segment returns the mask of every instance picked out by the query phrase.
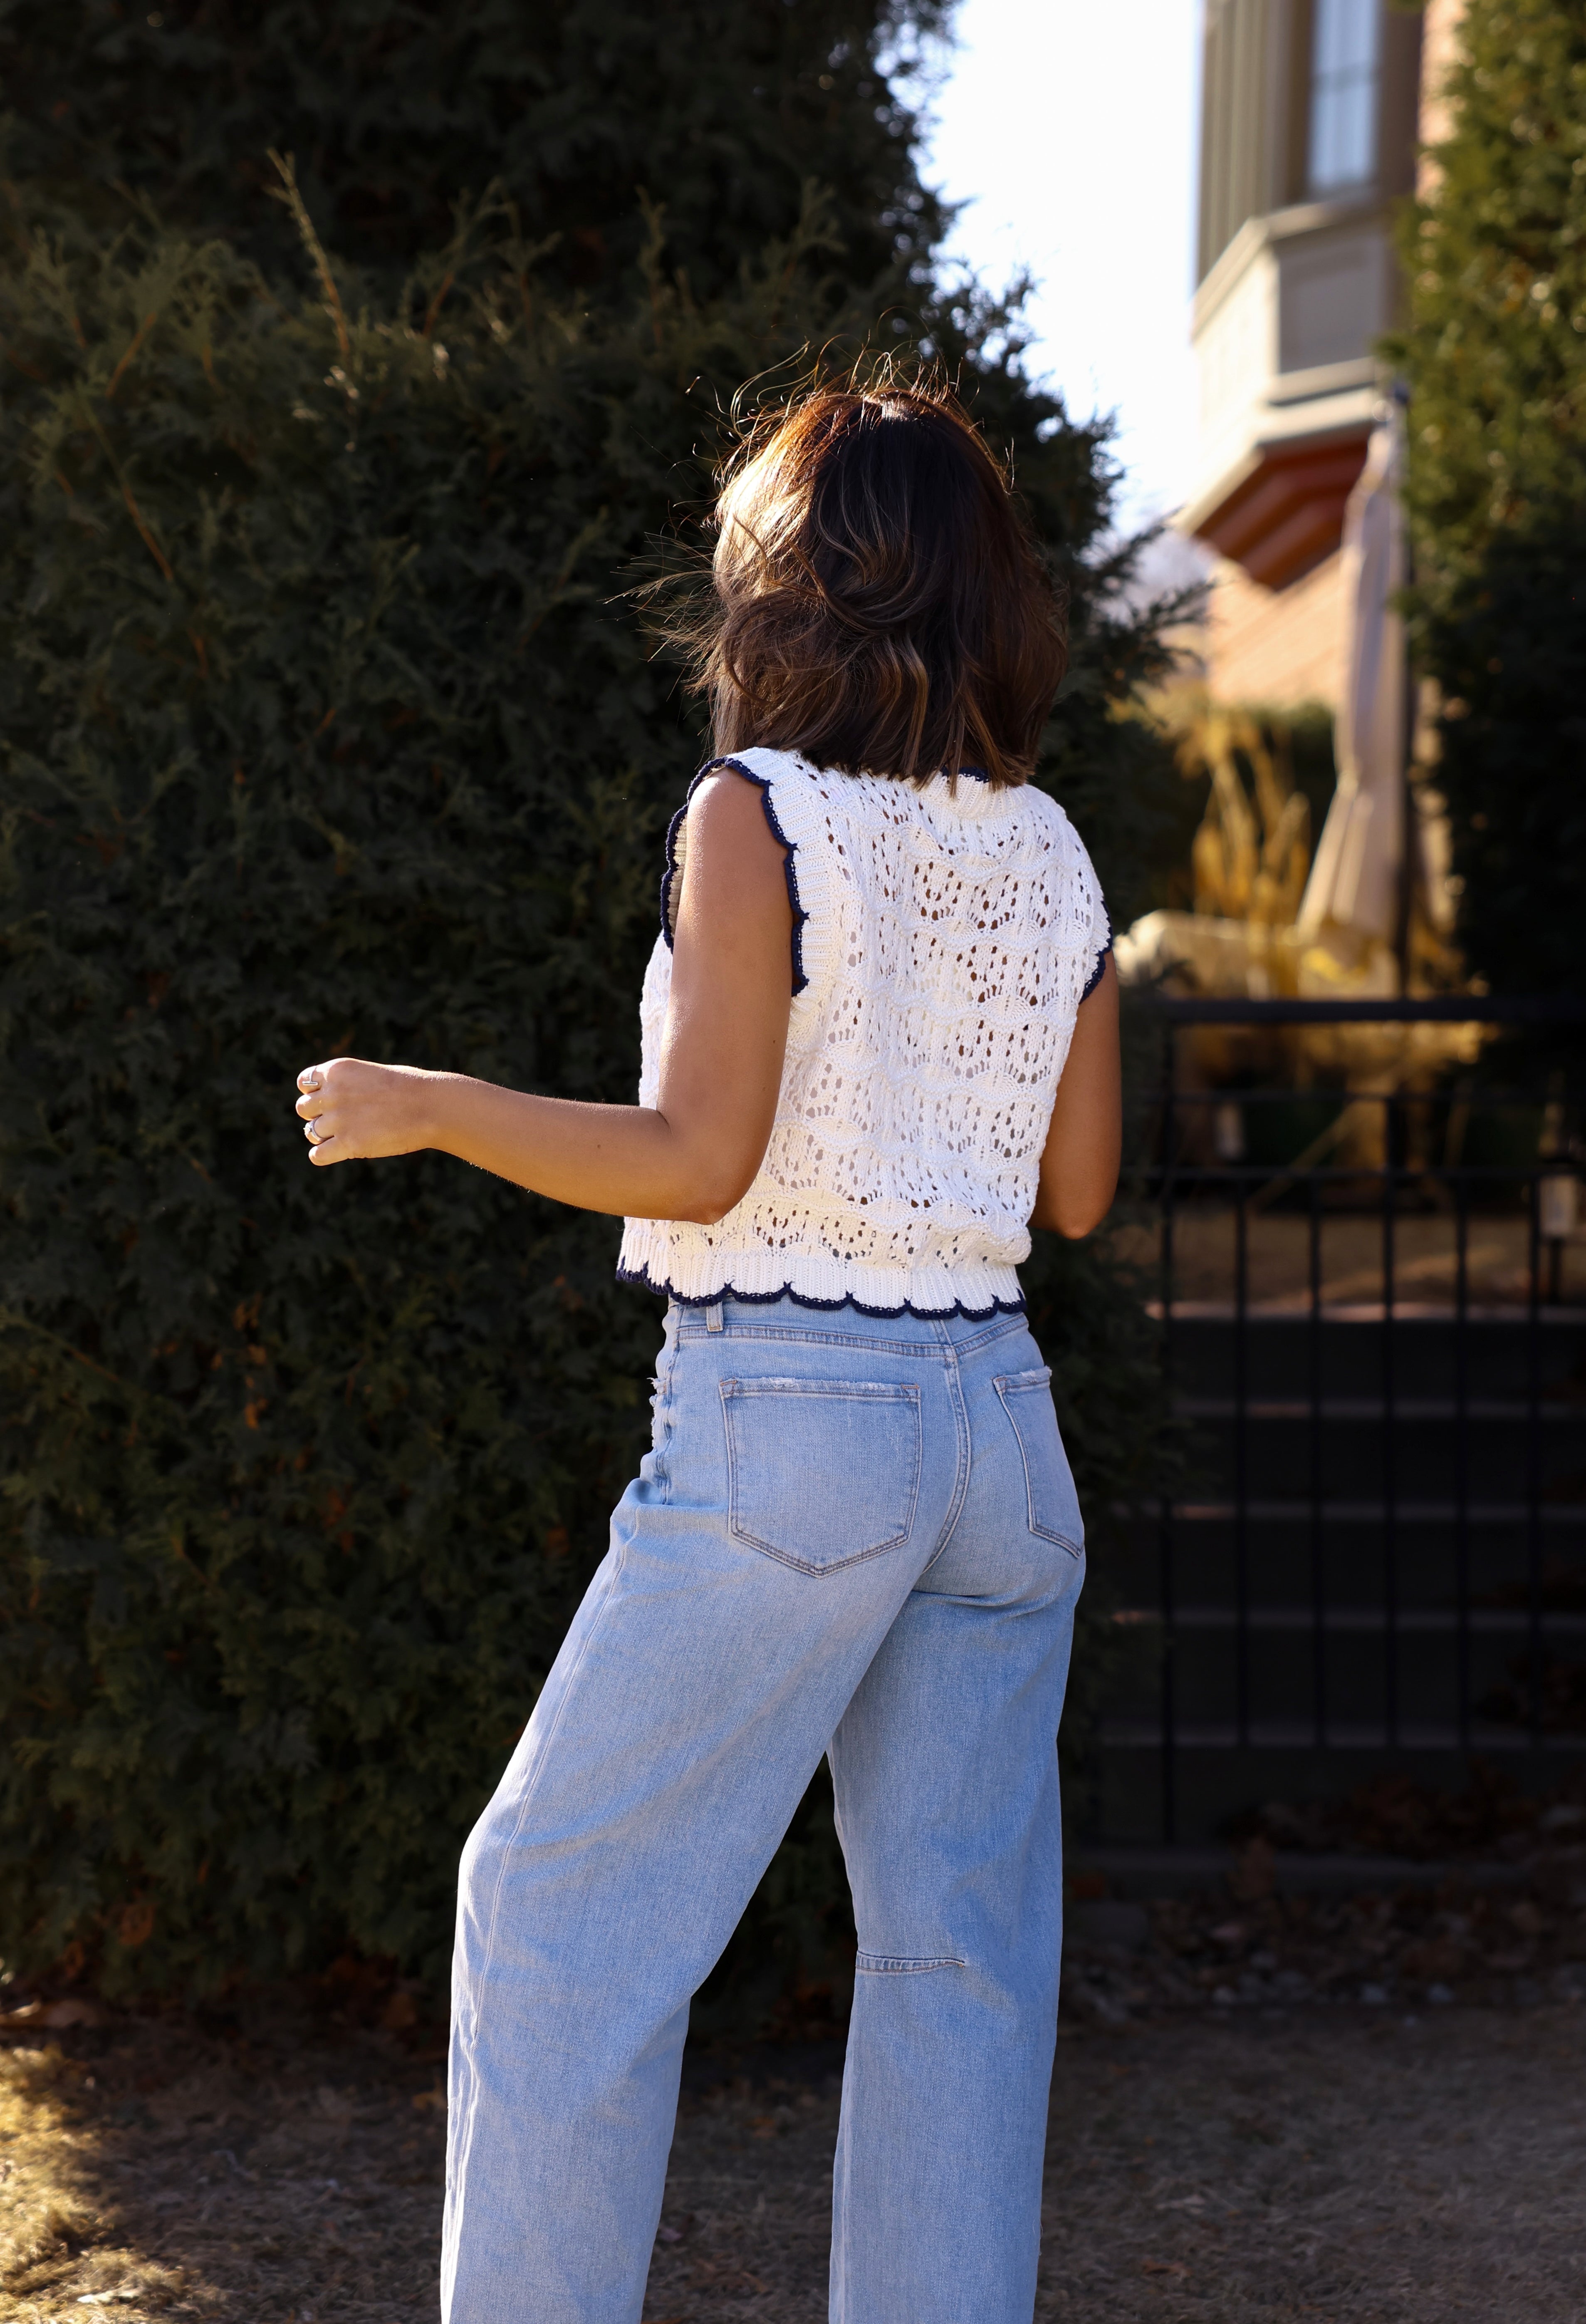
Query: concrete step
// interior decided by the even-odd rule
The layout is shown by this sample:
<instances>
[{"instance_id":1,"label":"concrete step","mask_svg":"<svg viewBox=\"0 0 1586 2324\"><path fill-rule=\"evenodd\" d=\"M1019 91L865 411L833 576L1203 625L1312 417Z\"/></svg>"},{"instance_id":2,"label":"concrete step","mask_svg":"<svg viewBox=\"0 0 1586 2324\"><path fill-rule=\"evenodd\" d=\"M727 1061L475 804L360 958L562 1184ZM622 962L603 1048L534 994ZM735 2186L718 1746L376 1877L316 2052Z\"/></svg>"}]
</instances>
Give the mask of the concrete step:
<instances>
[{"instance_id":1,"label":"concrete step","mask_svg":"<svg viewBox=\"0 0 1586 2324\"><path fill-rule=\"evenodd\" d=\"M1396 1397L1455 1399L1463 1397L1527 1402L1533 1385L1529 1313L1524 1309L1473 1314L1461 1332L1449 1312L1395 1315L1389 1327L1377 1313L1326 1311L1314 1325L1309 1316L1250 1312L1240 1328L1231 1307L1173 1312L1169 1326L1169 1354L1174 1384L1183 1396L1227 1398L1232 1395L1241 1360L1246 1394L1264 1398L1308 1399L1314 1383L1324 1397L1381 1397L1390 1375ZM1539 1309L1535 1384L1544 1398L1575 1404L1586 1418L1586 1309Z\"/></svg>"},{"instance_id":2,"label":"concrete step","mask_svg":"<svg viewBox=\"0 0 1586 2324\"><path fill-rule=\"evenodd\" d=\"M1380 1396L1323 1396L1314 1406L1308 1397L1249 1397L1243 1408L1249 1423L1311 1422L1314 1416L1326 1423L1379 1423L1390 1416L1396 1425L1428 1422L1467 1424L1530 1422L1532 1409L1524 1398L1471 1397L1462 1402L1452 1397L1397 1396L1390 1402ZM1192 1421L1218 1422L1237 1419L1240 1407L1232 1397L1178 1396L1173 1399L1173 1412ZM1536 1417L1548 1424L1572 1425L1586 1433L1586 1396L1576 1399L1540 1399Z\"/></svg>"},{"instance_id":3,"label":"concrete step","mask_svg":"<svg viewBox=\"0 0 1586 2324\"><path fill-rule=\"evenodd\" d=\"M1476 1890L1523 1887L1531 1875L1528 1863L1494 1859L1424 1860L1379 1855L1276 1850L1271 1863L1277 1894L1341 1895L1368 1892L1386 1894L1407 1887L1437 1888L1452 1877ZM1225 1885L1240 1866L1237 1850L1220 1847L1093 1847L1081 1845L1069 1849L1065 1868L1071 1884L1090 1877L1106 1882L1109 1898L1142 1901L1202 1892ZM1069 1934L1093 1942L1107 1942L1106 1899L1072 1899L1065 1910Z\"/></svg>"},{"instance_id":4,"label":"concrete step","mask_svg":"<svg viewBox=\"0 0 1586 2324\"><path fill-rule=\"evenodd\" d=\"M1385 1606L1249 1605L1243 1618L1249 1630L1311 1634L1319 1627L1327 1634L1364 1635L1379 1639L1387 1634L1390 1618ZM1390 1621L1398 1636L1458 1637L1462 1629L1478 1637L1526 1638L1530 1635L1531 1615L1526 1608L1471 1608L1462 1618L1456 1607L1408 1607L1395 1609ZM1175 1605L1173 1621L1176 1633L1235 1630L1240 1618L1234 1605ZM1545 1637L1586 1638L1586 1609L1558 1609L1544 1605L1538 1620ZM1120 1609L1121 1620L1132 1626L1159 1625L1162 1618L1158 1607Z\"/></svg>"},{"instance_id":5,"label":"concrete step","mask_svg":"<svg viewBox=\"0 0 1586 2324\"><path fill-rule=\"evenodd\" d=\"M1096 1527L1093 1568L1122 1650L1100 1724L1099 1828L1114 1841L1212 1838L1231 1815L1264 1802L1334 1794L1391 1766L1443 1789L1465 1781L1471 1751L1490 1755L1529 1784L1554 1780L1586 1752L1574 1707L1586 1654L1586 1309L1485 1308L1458 1325L1449 1309L1246 1313L1210 1304L1174 1314L1167 1343L1176 1413L1192 1428L1189 1476L1167 1512L1142 1507ZM1546 1731L1540 1750L1529 1727L1533 1591L1539 1580ZM1174 1756L1165 1754L1161 1607L1165 1545L1171 1587Z\"/></svg>"}]
</instances>

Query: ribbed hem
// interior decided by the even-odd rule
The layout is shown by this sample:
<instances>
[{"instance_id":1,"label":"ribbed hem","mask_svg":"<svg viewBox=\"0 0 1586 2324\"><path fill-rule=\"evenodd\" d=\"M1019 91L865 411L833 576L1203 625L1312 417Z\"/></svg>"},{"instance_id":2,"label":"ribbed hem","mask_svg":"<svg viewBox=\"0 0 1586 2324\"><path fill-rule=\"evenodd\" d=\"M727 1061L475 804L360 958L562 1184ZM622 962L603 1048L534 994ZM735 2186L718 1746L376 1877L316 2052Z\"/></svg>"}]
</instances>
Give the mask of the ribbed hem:
<instances>
[{"instance_id":1,"label":"ribbed hem","mask_svg":"<svg viewBox=\"0 0 1586 2324\"><path fill-rule=\"evenodd\" d=\"M712 1291L679 1291L669 1279L655 1281L644 1262L636 1268L619 1264L617 1280L635 1285L687 1306L708 1306L727 1298L749 1305L770 1305L786 1298L803 1308L834 1313L847 1308L874 1319L891 1319L908 1315L931 1321L960 1318L979 1323L999 1314L1020 1314L1027 1306L1022 1291L1015 1287L1011 1297L991 1295L987 1304L973 1304L974 1293L946 1305L925 1305L907 1298L898 1305L871 1304L852 1291L828 1298L797 1290L789 1280L778 1288L757 1291L742 1290L728 1279Z\"/></svg>"}]
</instances>

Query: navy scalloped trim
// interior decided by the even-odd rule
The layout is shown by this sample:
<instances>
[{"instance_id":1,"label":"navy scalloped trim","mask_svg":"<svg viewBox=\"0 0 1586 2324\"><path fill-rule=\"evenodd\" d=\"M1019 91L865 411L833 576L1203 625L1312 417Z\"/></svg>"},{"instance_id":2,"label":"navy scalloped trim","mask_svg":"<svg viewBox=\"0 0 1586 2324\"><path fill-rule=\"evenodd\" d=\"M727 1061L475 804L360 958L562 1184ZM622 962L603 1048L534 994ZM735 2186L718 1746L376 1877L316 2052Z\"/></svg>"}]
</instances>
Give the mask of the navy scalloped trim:
<instances>
[{"instance_id":1,"label":"navy scalloped trim","mask_svg":"<svg viewBox=\"0 0 1586 2324\"><path fill-rule=\"evenodd\" d=\"M728 767L759 788L766 821L774 838L785 852L784 868L787 889L793 918L791 944L792 992L796 997L809 982L803 965L802 932L809 916L802 907L796 872L798 844L788 837L778 820L771 794L771 778L760 776L734 757L721 757L705 763L693 778L685 801L671 820L667 833L665 862L660 887L660 932L669 951L674 946L670 918L671 887L677 873L677 841L696 789L709 774Z\"/></svg>"},{"instance_id":2,"label":"navy scalloped trim","mask_svg":"<svg viewBox=\"0 0 1586 2324\"><path fill-rule=\"evenodd\" d=\"M1104 973L1106 964L1113 950L1112 939L1110 934L1107 940L1097 954L1094 968L1080 996L1080 1005L1083 1003L1098 987Z\"/></svg>"},{"instance_id":3,"label":"navy scalloped trim","mask_svg":"<svg viewBox=\"0 0 1586 2324\"><path fill-rule=\"evenodd\" d=\"M969 1308L961 1301L947 1308L924 1310L908 1302L898 1307L886 1308L866 1305L850 1294L837 1300L825 1300L797 1293L790 1285L768 1294L746 1294L728 1284L710 1296L681 1295L668 1282L655 1283L646 1265L636 1270L618 1266L617 1280L637 1286L689 1307L707 1307L730 1298L743 1305L768 1305L785 1299L805 1308L833 1313L850 1307L859 1314L877 1320L894 1320L906 1314L925 1322L956 1318L981 1323L998 1314L1021 1314L1027 1312L1022 1294L1015 1303L995 1299L985 1308Z\"/></svg>"}]
</instances>

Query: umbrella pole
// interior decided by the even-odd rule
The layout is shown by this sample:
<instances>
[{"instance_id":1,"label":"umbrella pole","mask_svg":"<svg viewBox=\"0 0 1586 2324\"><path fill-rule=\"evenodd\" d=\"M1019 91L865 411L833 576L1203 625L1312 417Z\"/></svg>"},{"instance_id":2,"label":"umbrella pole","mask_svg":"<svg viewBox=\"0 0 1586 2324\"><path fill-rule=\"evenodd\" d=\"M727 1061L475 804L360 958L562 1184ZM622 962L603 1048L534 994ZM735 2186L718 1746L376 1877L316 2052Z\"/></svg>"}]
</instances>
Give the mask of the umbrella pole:
<instances>
[{"instance_id":1,"label":"umbrella pole","mask_svg":"<svg viewBox=\"0 0 1586 2324\"><path fill-rule=\"evenodd\" d=\"M1401 620L1402 683L1401 813L1399 857L1393 946L1397 965L1400 998L1409 995L1414 898L1419 835L1418 806L1411 777L1417 723L1417 703L1410 661L1409 622ZM1413 586L1415 552L1406 524L1404 538L1404 585L1406 592Z\"/></svg>"}]
</instances>

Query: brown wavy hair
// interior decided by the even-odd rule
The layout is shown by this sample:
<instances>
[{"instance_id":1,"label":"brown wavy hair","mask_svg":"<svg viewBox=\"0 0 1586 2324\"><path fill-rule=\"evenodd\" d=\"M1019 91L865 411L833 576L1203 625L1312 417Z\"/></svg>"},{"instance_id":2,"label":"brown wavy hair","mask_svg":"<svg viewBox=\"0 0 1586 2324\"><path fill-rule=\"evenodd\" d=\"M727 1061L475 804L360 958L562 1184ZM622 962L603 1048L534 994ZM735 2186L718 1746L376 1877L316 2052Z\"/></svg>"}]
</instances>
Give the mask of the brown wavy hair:
<instances>
[{"instance_id":1,"label":"brown wavy hair","mask_svg":"<svg viewBox=\"0 0 1586 2324\"><path fill-rule=\"evenodd\" d=\"M1001 786L1027 780L1067 658L1064 599L1043 566L1004 467L945 382L927 376L906 383L816 384L754 422L724 467L714 520L717 533L708 589L673 601L658 626L689 663L691 689L708 697L718 754L760 744L798 751L818 765L915 779L972 767Z\"/></svg>"}]
</instances>

